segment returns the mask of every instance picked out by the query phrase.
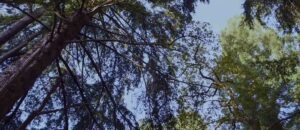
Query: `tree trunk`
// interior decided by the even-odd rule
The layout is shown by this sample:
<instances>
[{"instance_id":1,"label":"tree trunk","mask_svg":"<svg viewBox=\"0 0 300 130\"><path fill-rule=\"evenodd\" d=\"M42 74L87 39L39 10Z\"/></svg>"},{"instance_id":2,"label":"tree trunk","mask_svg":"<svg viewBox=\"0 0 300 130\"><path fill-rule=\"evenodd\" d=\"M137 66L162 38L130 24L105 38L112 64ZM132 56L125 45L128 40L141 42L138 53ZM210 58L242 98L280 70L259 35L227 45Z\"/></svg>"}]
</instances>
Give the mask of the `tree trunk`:
<instances>
[{"instance_id":1,"label":"tree trunk","mask_svg":"<svg viewBox=\"0 0 300 130\"><path fill-rule=\"evenodd\" d=\"M41 8L37 9L34 13L30 14L32 16L29 16L27 15L11 25L9 28L4 31L3 30L0 34L0 46L2 46L4 44L10 39L26 27L30 24L34 22L36 18L38 18L43 15L44 10Z\"/></svg>"},{"instance_id":2,"label":"tree trunk","mask_svg":"<svg viewBox=\"0 0 300 130\"><path fill-rule=\"evenodd\" d=\"M261 127L260 122L254 119L254 120L249 121L249 123L250 127L254 130L261 130Z\"/></svg>"},{"instance_id":3,"label":"tree trunk","mask_svg":"<svg viewBox=\"0 0 300 130\"><path fill-rule=\"evenodd\" d=\"M270 130L284 130L284 129L283 125L280 119L277 118L279 117L275 117L280 113L278 111L276 114L273 114L276 116L272 117L269 118L275 118L272 120L273 119L268 120L270 121L269 124L271 124L269 128L267 129Z\"/></svg>"},{"instance_id":4,"label":"tree trunk","mask_svg":"<svg viewBox=\"0 0 300 130\"><path fill-rule=\"evenodd\" d=\"M43 39L40 43L36 45L32 52L30 52L24 55L10 67L6 70L4 74L0 76L0 119L2 119L5 115L13 106L17 100L25 94L28 90L32 88L33 85L36 80L41 74L46 67L50 65L61 53L62 49L66 47L67 43L66 41L74 39L80 32L81 28L91 19L86 13L81 12L77 12L72 16L68 22L64 23L60 29L56 29L56 31L53 36L50 36L51 33Z\"/></svg>"},{"instance_id":5,"label":"tree trunk","mask_svg":"<svg viewBox=\"0 0 300 130\"><path fill-rule=\"evenodd\" d=\"M279 122L277 122L271 126L268 130L284 130L282 124Z\"/></svg>"}]
</instances>

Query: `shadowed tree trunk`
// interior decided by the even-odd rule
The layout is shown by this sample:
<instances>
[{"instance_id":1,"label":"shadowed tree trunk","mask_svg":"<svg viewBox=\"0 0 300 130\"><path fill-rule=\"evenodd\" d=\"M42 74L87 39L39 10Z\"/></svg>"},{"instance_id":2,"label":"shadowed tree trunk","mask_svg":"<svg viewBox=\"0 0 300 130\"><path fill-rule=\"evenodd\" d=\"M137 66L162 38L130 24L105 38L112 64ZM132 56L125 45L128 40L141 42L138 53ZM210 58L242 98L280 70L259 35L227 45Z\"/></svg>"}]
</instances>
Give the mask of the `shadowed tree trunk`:
<instances>
[{"instance_id":1,"label":"shadowed tree trunk","mask_svg":"<svg viewBox=\"0 0 300 130\"><path fill-rule=\"evenodd\" d=\"M261 126L259 121L255 120L253 120L249 121L249 123L250 127L254 130L261 130Z\"/></svg>"},{"instance_id":2,"label":"shadowed tree trunk","mask_svg":"<svg viewBox=\"0 0 300 130\"><path fill-rule=\"evenodd\" d=\"M1 32L0 35L0 46L2 46L4 44L14 36L30 24L34 22L36 18L37 18L41 16L42 16L42 15L45 10L41 8L40 8L35 11L35 12L30 14L30 16L27 15L11 25L7 30Z\"/></svg>"},{"instance_id":3,"label":"shadowed tree trunk","mask_svg":"<svg viewBox=\"0 0 300 130\"><path fill-rule=\"evenodd\" d=\"M32 88L33 85L36 80L41 74L60 54L62 49L66 47L67 43L66 41L74 39L80 32L81 28L90 20L89 14L82 12L76 12L70 19L70 20L63 24L61 28L56 28L53 36L50 36L51 32L38 44L32 50L32 51L24 55L9 68L8 68L0 78L0 119L2 119L5 115L13 106L17 100L25 94L28 90Z\"/></svg>"},{"instance_id":4,"label":"shadowed tree trunk","mask_svg":"<svg viewBox=\"0 0 300 130\"><path fill-rule=\"evenodd\" d=\"M276 123L271 127L267 130L284 130L282 125L279 121L278 123Z\"/></svg>"}]
</instances>

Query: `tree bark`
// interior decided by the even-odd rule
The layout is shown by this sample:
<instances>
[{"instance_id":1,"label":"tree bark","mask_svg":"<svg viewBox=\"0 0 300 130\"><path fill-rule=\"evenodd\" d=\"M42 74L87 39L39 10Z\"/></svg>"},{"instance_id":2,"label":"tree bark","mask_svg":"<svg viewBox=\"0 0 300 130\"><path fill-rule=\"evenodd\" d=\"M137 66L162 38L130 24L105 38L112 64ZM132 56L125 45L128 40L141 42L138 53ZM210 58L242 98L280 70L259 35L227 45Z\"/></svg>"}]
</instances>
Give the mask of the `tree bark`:
<instances>
[{"instance_id":1,"label":"tree bark","mask_svg":"<svg viewBox=\"0 0 300 130\"><path fill-rule=\"evenodd\" d=\"M251 128L254 130L261 130L261 126L259 121L255 119L250 120L248 123L250 125L250 129Z\"/></svg>"},{"instance_id":2,"label":"tree bark","mask_svg":"<svg viewBox=\"0 0 300 130\"><path fill-rule=\"evenodd\" d=\"M270 130L284 130L284 128L281 120L279 119L278 118L278 117L275 116L277 115L280 113L278 111L277 113L273 115L276 115L273 117L269 117L271 118L275 118L272 120L273 119L268 120L270 121L269 124L271 124L269 128L267 129Z\"/></svg>"},{"instance_id":3,"label":"tree bark","mask_svg":"<svg viewBox=\"0 0 300 130\"><path fill-rule=\"evenodd\" d=\"M284 130L282 125L281 122L277 122L274 124L269 128L267 129L270 130Z\"/></svg>"},{"instance_id":4,"label":"tree bark","mask_svg":"<svg viewBox=\"0 0 300 130\"><path fill-rule=\"evenodd\" d=\"M41 74L46 67L50 65L61 53L62 49L66 47L67 43L66 41L74 39L80 32L81 28L90 20L90 16L84 12L77 12L73 15L72 15L69 21L65 23L63 23L60 29L56 28L53 36L51 36L51 33L47 36L38 44L32 50L32 52L29 52L21 57L16 63L7 69L4 74L0 76L0 119L2 119L5 115L13 106L17 100L25 94L28 90L32 88L33 85L36 80Z\"/></svg>"},{"instance_id":5,"label":"tree bark","mask_svg":"<svg viewBox=\"0 0 300 130\"><path fill-rule=\"evenodd\" d=\"M0 46L2 46L4 44L14 36L30 24L34 22L36 18L38 18L43 15L44 10L41 8L40 8L35 11L36 12L29 14L32 16L29 16L27 15L22 18L16 22L12 24L9 28L4 31L3 30L0 34Z\"/></svg>"}]
</instances>

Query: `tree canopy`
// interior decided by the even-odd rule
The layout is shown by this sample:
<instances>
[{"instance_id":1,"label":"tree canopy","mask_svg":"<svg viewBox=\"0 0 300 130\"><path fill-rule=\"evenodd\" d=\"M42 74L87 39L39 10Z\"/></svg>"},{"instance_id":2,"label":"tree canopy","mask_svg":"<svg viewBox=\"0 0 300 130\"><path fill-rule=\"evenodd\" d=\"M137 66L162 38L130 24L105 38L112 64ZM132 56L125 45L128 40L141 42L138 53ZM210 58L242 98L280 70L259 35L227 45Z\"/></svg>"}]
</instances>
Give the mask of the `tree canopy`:
<instances>
[{"instance_id":1,"label":"tree canopy","mask_svg":"<svg viewBox=\"0 0 300 130\"><path fill-rule=\"evenodd\" d=\"M219 123L229 124L232 128L255 129L257 130L262 129L276 129L280 130L292 120L285 119L296 113L299 113L298 106L299 106L297 97L299 82L299 61L298 57L299 53L298 45L299 43L296 38L290 35L280 35L273 29L264 28L256 21L252 29L248 26L240 26L241 18L235 18L222 33L221 36L222 55L219 60L215 71L219 84L215 86L218 87L220 95L219 99L223 114L222 118L220 118ZM296 124L292 123L292 127L299 127L297 123Z\"/></svg>"},{"instance_id":2,"label":"tree canopy","mask_svg":"<svg viewBox=\"0 0 300 130\"><path fill-rule=\"evenodd\" d=\"M126 1L122 0L66 1L45 1L37 0L27 1L19 0L15 1L5 0L1 2L4 11L1 17L5 19L1 24L1 69L0 109L1 127L5 129L45 128L52 129L138 129L139 125L134 112L128 110L125 100L130 91L137 90L143 92L137 96L143 103L142 109L146 112L146 118L153 128L161 128L172 119L176 109L172 107L184 89L202 85L196 81L191 83L192 77L185 73L199 69L190 67L185 63L201 63L188 57L192 56L205 59L201 54L206 52L204 45L213 41L214 37L207 23L192 22L191 14L197 1L181 0L152 0L142 1L130 0ZM199 2L208 2L203 0Z\"/></svg>"},{"instance_id":3,"label":"tree canopy","mask_svg":"<svg viewBox=\"0 0 300 130\"><path fill-rule=\"evenodd\" d=\"M13 129L99 129L103 130L120 129L137 129L148 130L157 129L192 130L225 129L279 130L300 128L300 99L299 28L299 21L300 3L296 0L245 0L243 5L244 15L232 19L220 35L216 35L210 28L210 24L202 21L193 21L192 14L196 9L197 4L209 3L209 0L46 0L0 0L0 129L8 130ZM275 23L277 28L269 25Z\"/></svg>"}]
</instances>

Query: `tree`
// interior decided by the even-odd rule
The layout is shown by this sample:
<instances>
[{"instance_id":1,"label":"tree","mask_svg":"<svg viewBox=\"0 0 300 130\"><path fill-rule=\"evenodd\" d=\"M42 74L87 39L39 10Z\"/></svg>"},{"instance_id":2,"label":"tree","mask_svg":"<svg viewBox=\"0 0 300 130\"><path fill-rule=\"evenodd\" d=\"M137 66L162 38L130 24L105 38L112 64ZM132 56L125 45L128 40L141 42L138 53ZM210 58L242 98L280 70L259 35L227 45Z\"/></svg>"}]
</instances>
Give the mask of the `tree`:
<instances>
[{"instance_id":1,"label":"tree","mask_svg":"<svg viewBox=\"0 0 300 130\"><path fill-rule=\"evenodd\" d=\"M165 129L183 130L205 130L207 126L206 125L200 115L198 115L198 112L194 112L180 111L178 115L172 119L169 123L162 127ZM146 121L143 122L140 128L143 130L150 130L154 129L151 123Z\"/></svg>"},{"instance_id":2,"label":"tree","mask_svg":"<svg viewBox=\"0 0 300 130\"><path fill-rule=\"evenodd\" d=\"M290 32L295 31L299 32L299 22L300 6L300 2L296 0L263 0L265 1L257 0L246 0L243 5L245 18L246 21L251 24L256 18L260 23L265 24L267 24L266 19L270 18L277 22L277 27Z\"/></svg>"},{"instance_id":3,"label":"tree","mask_svg":"<svg viewBox=\"0 0 300 130\"><path fill-rule=\"evenodd\" d=\"M26 17L30 16L30 21L19 28L13 25L6 27L7 23L3 23L1 30L6 31L7 29L18 30L10 34L13 38L3 38L5 43L1 47L2 58L0 82L0 119L2 128L13 128L44 127L40 125L29 125L40 123L46 124L49 129L69 128L84 129L137 129L138 125L133 113L127 109L123 99L127 90L144 87L146 91L144 97L147 104L151 104L151 107L147 108L148 114L158 127L160 123L168 122L173 113L171 109L171 101L175 99L179 90L175 86L186 83L186 87L190 86L189 82L180 81L177 74L187 66L176 67L176 65L195 61L186 57L195 54L199 57L203 43L210 43L213 38L212 32L207 30L207 24L197 23L192 23L190 13L194 11L196 1L182 0L154 0L140 1L130 0L126 1L120 0L68 1L18 0L14 1L4 0L0 3L9 9L3 17L9 23L23 13ZM39 17L33 16L31 12L37 12L41 8L47 11ZM26 37L32 33L32 38ZM199 0L203 3L207 0ZM21 119L27 115L25 120ZM20 42L29 42L24 44Z\"/></svg>"},{"instance_id":4,"label":"tree","mask_svg":"<svg viewBox=\"0 0 300 130\"><path fill-rule=\"evenodd\" d=\"M201 115L200 117L197 112L188 112L184 111L182 112L178 115L178 119L175 121L177 121L176 126L175 128L179 130L183 130L181 129L188 130L204 130L206 129L206 125L202 122L204 122L202 118L201 119Z\"/></svg>"},{"instance_id":5,"label":"tree","mask_svg":"<svg viewBox=\"0 0 300 130\"><path fill-rule=\"evenodd\" d=\"M231 21L226 29L222 32L221 37L222 54L217 63L215 73L218 80L216 83L220 95L219 100L223 116L219 120L219 124L229 124L233 128L253 129L258 130L263 129L282 130L291 118L295 118L295 114L299 112L299 103L295 97L295 89L297 89L299 85L299 62L298 58L299 50L297 47L298 42L296 38L290 35L280 35L274 30L268 28L264 28L256 21L252 29L247 26L240 26L241 18L236 18ZM286 118L281 117L283 114Z\"/></svg>"}]
</instances>

